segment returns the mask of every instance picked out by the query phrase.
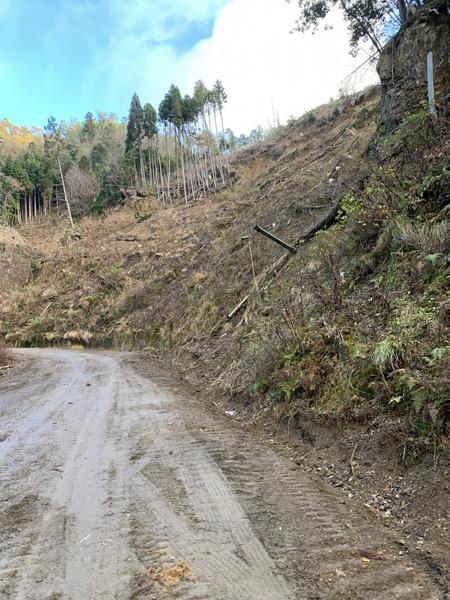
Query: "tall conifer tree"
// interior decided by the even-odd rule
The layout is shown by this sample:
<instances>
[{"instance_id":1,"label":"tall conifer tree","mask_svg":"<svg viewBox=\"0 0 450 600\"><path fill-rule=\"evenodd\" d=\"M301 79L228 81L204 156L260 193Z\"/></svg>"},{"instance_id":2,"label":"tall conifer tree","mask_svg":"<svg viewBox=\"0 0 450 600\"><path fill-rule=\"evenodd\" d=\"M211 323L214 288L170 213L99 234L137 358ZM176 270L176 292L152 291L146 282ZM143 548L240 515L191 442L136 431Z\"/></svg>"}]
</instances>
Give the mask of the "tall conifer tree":
<instances>
[{"instance_id":1,"label":"tall conifer tree","mask_svg":"<svg viewBox=\"0 0 450 600\"><path fill-rule=\"evenodd\" d=\"M127 152L133 149L138 149L141 143L144 132L144 112L138 95L135 93L132 98L130 106L129 115L127 126L126 149Z\"/></svg>"},{"instance_id":2,"label":"tall conifer tree","mask_svg":"<svg viewBox=\"0 0 450 600\"><path fill-rule=\"evenodd\" d=\"M127 126L127 134L125 146L126 152L127 154L137 156L136 176L137 178L140 173L141 183L145 185L145 175L142 152L142 141L144 134L144 112L138 95L135 93L132 98L130 106L129 115Z\"/></svg>"}]
</instances>

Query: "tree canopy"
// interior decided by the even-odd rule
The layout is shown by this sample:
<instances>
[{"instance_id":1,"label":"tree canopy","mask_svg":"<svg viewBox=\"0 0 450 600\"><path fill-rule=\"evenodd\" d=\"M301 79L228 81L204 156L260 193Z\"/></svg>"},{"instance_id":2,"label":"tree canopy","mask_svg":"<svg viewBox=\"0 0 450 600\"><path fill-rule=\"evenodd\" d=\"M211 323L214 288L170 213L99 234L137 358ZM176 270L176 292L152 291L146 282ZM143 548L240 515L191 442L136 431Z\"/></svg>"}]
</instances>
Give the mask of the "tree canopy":
<instances>
[{"instance_id":1,"label":"tree canopy","mask_svg":"<svg viewBox=\"0 0 450 600\"><path fill-rule=\"evenodd\" d=\"M394 29L401 27L407 19L408 13L424 4L424 0L297 0L300 11L300 15L296 23L295 30L302 32L310 30L315 31L323 20L327 17L333 8L339 8L343 13L345 18L348 23L351 36L350 43L354 50L361 42L370 41L377 51L381 51L384 41Z\"/></svg>"},{"instance_id":2,"label":"tree canopy","mask_svg":"<svg viewBox=\"0 0 450 600\"><path fill-rule=\"evenodd\" d=\"M144 119L144 112L138 95L135 93L132 98L129 113L127 128L127 135L125 145L126 151L128 151L139 146L143 135Z\"/></svg>"}]
</instances>

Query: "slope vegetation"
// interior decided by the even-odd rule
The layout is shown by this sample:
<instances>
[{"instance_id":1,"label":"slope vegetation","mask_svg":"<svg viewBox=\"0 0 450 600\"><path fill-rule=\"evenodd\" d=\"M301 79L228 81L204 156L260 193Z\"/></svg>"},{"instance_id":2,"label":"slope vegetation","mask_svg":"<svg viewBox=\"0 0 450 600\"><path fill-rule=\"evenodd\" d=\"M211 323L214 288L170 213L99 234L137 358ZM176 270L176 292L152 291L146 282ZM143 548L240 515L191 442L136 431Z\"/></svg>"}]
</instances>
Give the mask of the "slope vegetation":
<instances>
[{"instance_id":1,"label":"slope vegetation","mask_svg":"<svg viewBox=\"0 0 450 600\"><path fill-rule=\"evenodd\" d=\"M212 390L268 408L281 419L298 422L307 419L372 422L381 416L390 420L395 434L434 439L446 432L448 413L449 326L448 281L448 179L449 141L446 123L434 124L422 111L409 116L388 139L375 140L379 101L376 89L322 107L275 133L272 138L241 152L234 159L233 185L203 201L160 209L149 201L137 200L100 218L86 218L79 222L79 237L68 236L61 222L41 221L20 232L43 258L32 261L28 280L22 289L2 290L1 331L9 344L29 345L72 344L120 348L158 348L174 359L186 376ZM252 230L257 223L298 248L294 255ZM336 222L304 243L305 234L339 205Z\"/></svg>"}]
</instances>

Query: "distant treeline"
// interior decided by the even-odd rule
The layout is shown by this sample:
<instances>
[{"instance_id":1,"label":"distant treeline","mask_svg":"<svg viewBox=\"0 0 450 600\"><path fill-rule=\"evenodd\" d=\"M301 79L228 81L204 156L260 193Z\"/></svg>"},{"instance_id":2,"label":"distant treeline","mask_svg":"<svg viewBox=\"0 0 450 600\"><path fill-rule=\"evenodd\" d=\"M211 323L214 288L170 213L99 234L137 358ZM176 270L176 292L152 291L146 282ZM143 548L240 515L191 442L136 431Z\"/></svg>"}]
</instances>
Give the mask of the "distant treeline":
<instances>
[{"instance_id":1,"label":"distant treeline","mask_svg":"<svg viewBox=\"0 0 450 600\"><path fill-rule=\"evenodd\" d=\"M69 204L74 218L89 213L99 213L111 206L118 204L128 190L138 189L166 204L182 199L186 201L194 200L219 188L225 183L229 173L229 155L235 149L261 139L264 131L259 127L248 136L237 136L224 126L223 108L228 99L222 84L218 79L210 90L201 80L196 83L192 95L182 95L178 87L172 85L156 110L150 103L142 105L136 93L132 97L128 118L120 120L113 114L88 112L82 122L75 121L58 123L51 116L43 130L16 126L5 119L0 121L0 224L13 224L27 222L39 214L44 214Z\"/></svg>"}]
</instances>

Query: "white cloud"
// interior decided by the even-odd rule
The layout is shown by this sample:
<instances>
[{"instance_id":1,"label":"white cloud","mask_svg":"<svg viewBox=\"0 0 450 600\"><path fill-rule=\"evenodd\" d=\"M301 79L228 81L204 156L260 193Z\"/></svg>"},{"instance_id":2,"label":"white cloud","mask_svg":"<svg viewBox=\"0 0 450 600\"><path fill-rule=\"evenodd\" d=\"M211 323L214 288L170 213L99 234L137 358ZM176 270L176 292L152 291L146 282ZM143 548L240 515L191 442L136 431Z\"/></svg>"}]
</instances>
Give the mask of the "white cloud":
<instances>
[{"instance_id":1,"label":"white cloud","mask_svg":"<svg viewBox=\"0 0 450 600\"><path fill-rule=\"evenodd\" d=\"M118 98L129 97L136 89L144 102L149 100L157 106L171 83L176 83L184 93L189 93L197 79L204 79L209 86L218 78L223 81L229 99L226 111L226 124L237 132L248 131L259 124L264 127L272 116L274 107L282 122L292 115L297 116L336 95L346 77L365 57L350 57L346 25L337 12L332 17L333 29L312 34L290 33L297 15L296 3L289 5L283 0L231 0L219 11L211 38L200 42L187 53L180 55L172 42L173 32L163 28L175 18L185 14L185 20L205 19L212 16L224 0L175 0L144 19L149 0L137 0L131 7L120 0L113 0L118 29L112 34L109 46L95 58L88 82L101 81L111 102ZM375 81L373 71L363 83Z\"/></svg>"},{"instance_id":2,"label":"white cloud","mask_svg":"<svg viewBox=\"0 0 450 600\"><path fill-rule=\"evenodd\" d=\"M137 90L145 100L149 99L157 105L159 101L172 83L182 86L185 81L186 70L184 66L189 60L190 53L183 55L177 51L177 38L185 33L193 25L212 22L220 9L229 0L172 0L168 3L164 0L135 0L131 4L123 0L109 0L109 14L104 17L108 19L109 42L93 56L82 83L82 92L89 104L90 90L101 86L105 101L109 106L108 110L113 110L113 106L121 103L124 97L130 98L132 93Z\"/></svg>"},{"instance_id":3,"label":"white cloud","mask_svg":"<svg viewBox=\"0 0 450 600\"><path fill-rule=\"evenodd\" d=\"M333 29L312 34L289 33L297 15L296 6L288 5L281 0L258 0L257 10L253 0L233 0L222 11L217 21L212 38L197 49L193 67L194 71L209 81L219 77L223 82L229 96L227 119L235 130L247 130L257 124L265 126L269 117L272 121L273 106L283 122L291 115L299 116L307 110L336 96L344 78L365 59L360 57L354 58L349 55L348 35L345 23L337 12L332 17Z\"/></svg>"},{"instance_id":4,"label":"white cloud","mask_svg":"<svg viewBox=\"0 0 450 600\"><path fill-rule=\"evenodd\" d=\"M110 15L117 27L124 33L142 34L144 40L153 44L173 40L188 24L204 22L214 18L221 7L225 4L227 0L172 0L168 2L164 0L134 0L131 4L122 0L112 0L109 5L110 9Z\"/></svg>"}]
</instances>

